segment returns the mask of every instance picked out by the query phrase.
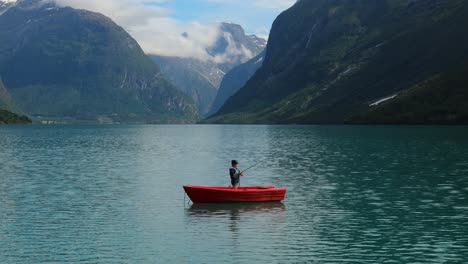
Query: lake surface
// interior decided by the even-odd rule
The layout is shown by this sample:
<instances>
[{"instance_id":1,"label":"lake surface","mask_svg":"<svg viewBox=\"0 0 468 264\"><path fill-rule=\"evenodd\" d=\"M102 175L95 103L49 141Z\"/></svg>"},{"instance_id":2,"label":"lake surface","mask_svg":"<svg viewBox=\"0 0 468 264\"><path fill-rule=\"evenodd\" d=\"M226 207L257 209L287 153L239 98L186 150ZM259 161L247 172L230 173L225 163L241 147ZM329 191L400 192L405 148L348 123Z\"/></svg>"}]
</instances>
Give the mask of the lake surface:
<instances>
[{"instance_id":1,"label":"lake surface","mask_svg":"<svg viewBox=\"0 0 468 264\"><path fill-rule=\"evenodd\" d=\"M468 263L468 127L373 127L329 126L45 126L0 126L0 263L299 263ZM242 178L241 185L275 185L289 188L284 203L221 205L191 205L184 196L182 184L229 185L228 167L231 159L238 159L242 168L265 158L269 158Z\"/></svg>"}]
</instances>

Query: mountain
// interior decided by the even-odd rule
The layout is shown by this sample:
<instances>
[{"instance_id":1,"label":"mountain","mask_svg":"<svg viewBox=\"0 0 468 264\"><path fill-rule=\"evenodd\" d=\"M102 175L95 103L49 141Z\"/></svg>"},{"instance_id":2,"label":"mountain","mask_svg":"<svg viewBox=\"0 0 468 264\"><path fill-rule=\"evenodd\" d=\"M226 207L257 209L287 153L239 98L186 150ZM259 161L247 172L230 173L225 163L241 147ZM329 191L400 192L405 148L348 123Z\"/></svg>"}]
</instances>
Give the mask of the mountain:
<instances>
[{"instance_id":1,"label":"mountain","mask_svg":"<svg viewBox=\"0 0 468 264\"><path fill-rule=\"evenodd\" d=\"M183 92L191 97L196 102L199 112L203 115L207 114L210 110L219 88L222 80L227 72L242 63L243 63L256 56L263 51L267 41L254 35L246 35L245 31L240 25L229 23L220 23L219 28L219 36L213 45L206 50L209 55L209 59L204 59L172 57L156 55L150 55L154 62L159 65L163 74ZM184 37L190 38L190 34L184 33Z\"/></svg>"},{"instance_id":2,"label":"mountain","mask_svg":"<svg viewBox=\"0 0 468 264\"><path fill-rule=\"evenodd\" d=\"M216 63L209 61L204 61L192 58L185 58L173 57L150 55L154 62L159 65L161 71L165 77L185 94L189 96L193 99L197 106L198 111L203 115L209 111L218 91L219 84L224 74L219 68Z\"/></svg>"},{"instance_id":3,"label":"mountain","mask_svg":"<svg viewBox=\"0 0 468 264\"><path fill-rule=\"evenodd\" d=\"M0 125L5 124L28 124L32 122L31 119L26 116L21 116L6 110L1 110L0 108Z\"/></svg>"},{"instance_id":4,"label":"mountain","mask_svg":"<svg viewBox=\"0 0 468 264\"><path fill-rule=\"evenodd\" d=\"M12 112L13 111L19 112L19 111L14 102L11 96L0 78L0 124L14 124L31 123L31 121L28 117L24 116L21 116ZM0 2L0 7L2 3L3 2Z\"/></svg>"},{"instance_id":5,"label":"mountain","mask_svg":"<svg viewBox=\"0 0 468 264\"><path fill-rule=\"evenodd\" d=\"M0 12L13 5L18 1L15 0L0 0Z\"/></svg>"},{"instance_id":6,"label":"mountain","mask_svg":"<svg viewBox=\"0 0 468 264\"><path fill-rule=\"evenodd\" d=\"M236 66L247 61L253 57L257 56L261 52L263 51L266 46L266 40L253 35L246 35L245 31L240 25L231 23L220 23L220 35L215 43L207 49L207 51L218 65L218 66L223 72L227 72Z\"/></svg>"},{"instance_id":7,"label":"mountain","mask_svg":"<svg viewBox=\"0 0 468 264\"><path fill-rule=\"evenodd\" d=\"M346 121L347 123L362 124L412 124L431 125L435 124L454 125L468 124L468 63L460 69L431 77L429 79L417 84L406 91L401 92L398 96L393 97L384 98L372 104L370 110L350 117Z\"/></svg>"},{"instance_id":8,"label":"mountain","mask_svg":"<svg viewBox=\"0 0 468 264\"><path fill-rule=\"evenodd\" d=\"M273 24L263 65L240 91L230 98L215 116L206 121L218 123L333 123L364 122L381 114L392 115L401 114L398 105L411 104L411 96L418 96L419 105L428 105L427 115L438 115L444 111L448 113L442 117L428 116L425 120L436 120L441 123L455 116L463 116L462 110L444 109L447 105L429 105L433 100L428 96L441 87L437 84L445 85L446 90L439 93L444 96L453 96L452 89L465 84L450 82L446 78L466 65L468 58L468 37L465 26L468 22L468 2L461 0L436 0L432 1L412 0L372 0L352 1L330 0L301 0L278 17ZM441 102L447 98L438 98Z\"/></svg>"},{"instance_id":9,"label":"mountain","mask_svg":"<svg viewBox=\"0 0 468 264\"><path fill-rule=\"evenodd\" d=\"M11 1L0 0L0 15L7 9L13 5L15 3Z\"/></svg>"},{"instance_id":10,"label":"mountain","mask_svg":"<svg viewBox=\"0 0 468 264\"><path fill-rule=\"evenodd\" d=\"M196 107L192 100L179 91L162 77L159 69L143 51L135 40L123 29L108 18L98 13L58 6L49 1L31 0L19 0L0 15L0 74L11 95L20 108L38 118L66 120L72 122L148 122L152 123L169 122L194 122L198 117Z\"/></svg>"},{"instance_id":11,"label":"mountain","mask_svg":"<svg viewBox=\"0 0 468 264\"><path fill-rule=\"evenodd\" d=\"M14 110L16 109L15 104L8 91L5 87L3 83L0 78L0 110Z\"/></svg>"},{"instance_id":12,"label":"mountain","mask_svg":"<svg viewBox=\"0 0 468 264\"><path fill-rule=\"evenodd\" d=\"M236 67L227 73L223 79L215 100L209 113L208 112L208 116L215 114L224 104L230 97L240 90L255 73L258 69L262 66L265 55L265 50L258 55L247 62Z\"/></svg>"}]
</instances>

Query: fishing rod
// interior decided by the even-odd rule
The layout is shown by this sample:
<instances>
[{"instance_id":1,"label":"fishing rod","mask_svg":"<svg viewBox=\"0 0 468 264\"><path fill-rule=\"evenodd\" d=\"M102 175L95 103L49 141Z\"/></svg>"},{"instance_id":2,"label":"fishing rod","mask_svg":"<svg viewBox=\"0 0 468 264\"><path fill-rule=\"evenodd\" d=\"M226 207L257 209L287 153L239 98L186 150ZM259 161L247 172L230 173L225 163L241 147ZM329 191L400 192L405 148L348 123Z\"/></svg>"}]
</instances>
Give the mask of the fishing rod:
<instances>
[{"instance_id":1,"label":"fishing rod","mask_svg":"<svg viewBox=\"0 0 468 264\"><path fill-rule=\"evenodd\" d=\"M248 170L267 160L268 159L264 159L260 161L251 166L244 170L239 173L242 174Z\"/></svg>"},{"instance_id":2,"label":"fishing rod","mask_svg":"<svg viewBox=\"0 0 468 264\"><path fill-rule=\"evenodd\" d=\"M266 159L265 159L258 161L258 162L244 170L239 173L239 175L241 175L248 170L256 166L264 161L268 160ZM238 184L240 187L240 178Z\"/></svg>"}]
</instances>

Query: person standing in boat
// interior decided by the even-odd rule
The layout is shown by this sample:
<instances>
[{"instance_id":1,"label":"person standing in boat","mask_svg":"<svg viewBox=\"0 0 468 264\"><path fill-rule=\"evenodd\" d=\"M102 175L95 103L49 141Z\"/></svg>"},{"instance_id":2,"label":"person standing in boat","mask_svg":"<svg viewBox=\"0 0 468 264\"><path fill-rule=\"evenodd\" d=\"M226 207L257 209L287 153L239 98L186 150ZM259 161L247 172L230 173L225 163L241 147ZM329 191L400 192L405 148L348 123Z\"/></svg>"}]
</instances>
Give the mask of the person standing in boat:
<instances>
[{"instance_id":1,"label":"person standing in boat","mask_svg":"<svg viewBox=\"0 0 468 264\"><path fill-rule=\"evenodd\" d=\"M231 180L231 184L232 188L237 189L239 186L240 180L240 176L243 176L243 174L237 167L238 163L236 160L232 160L231 162L232 166L229 170L229 172Z\"/></svg>"}]
</instances>

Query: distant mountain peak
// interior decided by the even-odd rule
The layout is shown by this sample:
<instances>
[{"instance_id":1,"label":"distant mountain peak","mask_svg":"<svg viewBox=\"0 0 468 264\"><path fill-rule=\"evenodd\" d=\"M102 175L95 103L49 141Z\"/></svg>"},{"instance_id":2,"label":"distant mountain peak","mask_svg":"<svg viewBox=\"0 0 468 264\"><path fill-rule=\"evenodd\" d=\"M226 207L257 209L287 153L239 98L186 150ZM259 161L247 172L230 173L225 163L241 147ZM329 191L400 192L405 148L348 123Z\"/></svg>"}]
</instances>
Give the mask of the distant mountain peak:
<instances>
[{"instance_id":1,"label":"distant mountain peak","mask_svg":"<svg viewBox=\"0 0 468 264\"><path fill-rule=\"evenodd\" d=\"M238 24L224 22L219 24L219 34L216 40L211 46L205 49L210 59L204 60L191 57L175 57L156 55L152 56L153 60L159 65L164 75L178 87L183 92L191 97L197 104L199 112L203 115L208 113L216 97L217 91L226 73L241 64L251 59L256 56L264 50L266 45L266 40L254 35L246 35L245 30ZM184 32L181 37L190 39L190 33Z\"/></svg>"},{"instance_id":2,"label":"distant mountain peak","mask_svg":"<svg viewBox=\"0 0 468 264\"><path fill-rule=\"evenodd\" d=\"M221 22L220 25L221 29L224 31L230 32L236 34L240 34L245 35L245 31L241 25L233 23Z\"/></svg>"},{"instance_id":3,"label":"distant mountain peak","mask_svg":"<svg viewBox=\"0 0 468 264\"><path fill-rule=\"evenodd\" d=\"M206 49L207 53L211 56L213 61L220 66L223 71L227 72L236 66L247 61L256 56L261 52L262 52L266 45L266 40L254 35L246 35L245 31L242 26L234 23L221 22L219 27L220 33L218 38L215 43Z\"/></svg>"}]
</instances>

